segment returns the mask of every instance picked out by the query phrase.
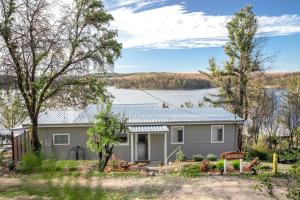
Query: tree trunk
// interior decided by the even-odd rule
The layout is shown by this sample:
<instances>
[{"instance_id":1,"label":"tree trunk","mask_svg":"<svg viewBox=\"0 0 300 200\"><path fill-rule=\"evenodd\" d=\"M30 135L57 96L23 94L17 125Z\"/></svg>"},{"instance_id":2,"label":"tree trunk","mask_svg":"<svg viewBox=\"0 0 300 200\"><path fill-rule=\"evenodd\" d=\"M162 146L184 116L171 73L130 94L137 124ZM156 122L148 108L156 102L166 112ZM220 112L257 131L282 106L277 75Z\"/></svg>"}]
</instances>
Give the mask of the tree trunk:
<instances>
[{"instance_id":1,"label":"tree trunk","mask_svg":"<svg viewBox=\"0 0 300 200\"><path fill-rule=\"evenodd\" d=\"M38 155L40 154L41 146L38 136L38 132L37 128L38 124L38 117L34 117L31 119L32 125L32 130L31 128L32 134L32 140L33 148L33 152Z\"/></svg>"}]
</instances>

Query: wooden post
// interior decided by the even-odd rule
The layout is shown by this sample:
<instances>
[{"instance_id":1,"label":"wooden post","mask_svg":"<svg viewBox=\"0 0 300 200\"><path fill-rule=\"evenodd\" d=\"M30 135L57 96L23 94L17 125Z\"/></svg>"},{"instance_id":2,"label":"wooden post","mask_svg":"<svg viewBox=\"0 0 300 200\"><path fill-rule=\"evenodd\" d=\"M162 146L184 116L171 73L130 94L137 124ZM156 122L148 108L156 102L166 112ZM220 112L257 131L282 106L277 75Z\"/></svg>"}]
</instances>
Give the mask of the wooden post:
<instances>
[{"instance_id":1,"label":"wooden post","mask_svg":"<svg viewBox=\"0 0 300 200\"><path fill-rule=\"evenodd\" d=\"M19 147L18 137L15 138L16 144L16 161L19 161L19 150L18 145Z\"/></svg>"},{"instance_id":2,"label":"wooden post","mask_svg":"<svg viewBox=\"0 0 300 200\"><path fill-rule=\"evenodd\" d=\"M227 161L228 160L224 159L224 174L228 173L227 172Z\"/></svg>"},{"instance_id":3,"label":"wooden post","mask_svg":"<svg viewBox=\"0 0 300 200\"><path fill-rule=\"evenodd\" d=\"M12 153L12 160L15 161L15 151L14 138L14 133L15 132L11 131L11 139Z\"/></svg>"},{"instance_id":4,"label":"wooden post","mask_svg":"<svg viewBox=\"0 0 300 200\"><path fill-rule=\"evenodd\" d=\"M243 171L243 159L240 159L240 173L244 172Z\"/></svg>"}]
</instances>

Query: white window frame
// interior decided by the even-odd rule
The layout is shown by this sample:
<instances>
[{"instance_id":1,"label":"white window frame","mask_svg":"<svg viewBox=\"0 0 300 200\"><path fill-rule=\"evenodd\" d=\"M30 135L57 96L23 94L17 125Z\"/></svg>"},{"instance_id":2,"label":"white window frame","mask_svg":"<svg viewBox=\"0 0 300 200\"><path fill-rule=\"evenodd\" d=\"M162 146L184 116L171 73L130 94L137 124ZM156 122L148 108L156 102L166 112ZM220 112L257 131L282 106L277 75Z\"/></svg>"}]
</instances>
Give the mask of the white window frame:
<instances>
[{"instance_id":1,"label":"white window frame","mask_svg":"<svg viewBox=\"0 0 300 200\"><path fill-rule=\"evenodd\" d=\"M127 134L127 142L126 143L122 143L118 142L117 145L118 146L129 146L129 135L127 132L126 136ZM125 134L124 133L124 135L125 135Z\"/></svg>"},{"instance_id":2,"label":"white window frame","mask_svg":"<svg viewBox=\"0 0 300 200\"><path fill-rule=\"evenodd\" d=\"M60 146L66 145L70 145L70 134L68 133L53 133L53 145ZM59 136L57 135L67 135L68 137L68 143L66 144L56 144L55 141L55 136Z\"/></svg>"},{"instance_id":3,"label":"white window frame","mask_svg":"<svg viewBox=\"0 0 300 200\"><path fill-rule=\"evenodd\" d=\"M224 143L225 129L224 125L211 125L211 143ZM222 133L223 137L222 135L222 141L213 141L213 134L212 136L213 132L213 128L216 128L217 126L217 128L222 127L222 131L223 129Z\"/></svg>"},{"instance_id":4,"label":"white window frame","mask_svg":"<svg viewBox=\"0 0 300 200\"><path fill-rule=\"evenodd\" d=\"M184 144L184 135L185 135L184 130L184 126L172 126L171 129L171 144ZM173 139L172 135L174 134L174 129L178 129L176 128L182 128L183 133L182 131L183 136L182 140L183 138L183 141L181 142L174 142ZM175 133L178 134L178 133L179 132Z\"/></svg>"}]
</instances>

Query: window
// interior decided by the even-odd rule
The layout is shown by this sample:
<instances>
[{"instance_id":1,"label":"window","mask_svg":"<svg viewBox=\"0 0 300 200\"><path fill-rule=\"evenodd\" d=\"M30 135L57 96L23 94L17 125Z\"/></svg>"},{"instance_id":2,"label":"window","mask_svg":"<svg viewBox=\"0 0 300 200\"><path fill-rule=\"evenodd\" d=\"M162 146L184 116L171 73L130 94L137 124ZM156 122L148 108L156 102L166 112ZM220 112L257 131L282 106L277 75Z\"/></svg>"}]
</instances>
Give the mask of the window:
<instances>
[{"instance_id":1,"label":"window","mask_svg":"<svg viewBox=\"0 0 300 200\"><path fill-rule=\"evenodd\" d=\"M171 144L184 144L184 127L180 126L181 127L172 127L171 130Z\"/></svg>"},{"instance_id":2,"label":"window","mask_svg":"<svg viewBox=\"0 0 300 200\"><path fill-rule=\"evenodd\" d=\"M56 145L69 145L70 143L70 135L68 134L53 134L53 144Z\"/></svg>"},{"instance_id":3,"label":"window","mask_svg":"<svg viewBox=\"0 0 300 200\"><path fill-rule=\"evenodd\" d=\"M224 125L217 125L215 126L211 126L211 143L224 143Z\"/></svg>"},{"instance_id":4,"label":"window","mask_svg":"<svg viewBox=\"0 0 300 200\"><path fill-rule=\"evenodd\" d=\"M123 134L119 136L119 144L117 145L129 145L128 134Z\"/></svg>"}]
</instances>

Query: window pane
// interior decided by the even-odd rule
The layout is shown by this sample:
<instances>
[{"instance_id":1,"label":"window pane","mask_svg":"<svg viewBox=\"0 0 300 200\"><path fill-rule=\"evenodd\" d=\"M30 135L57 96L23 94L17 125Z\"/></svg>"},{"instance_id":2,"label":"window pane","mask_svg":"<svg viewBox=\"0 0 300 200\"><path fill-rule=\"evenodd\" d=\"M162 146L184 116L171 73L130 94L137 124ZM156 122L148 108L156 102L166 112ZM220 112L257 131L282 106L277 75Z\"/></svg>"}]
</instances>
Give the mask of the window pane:
<instances>
[{"instance_id":1,"label":"window pane","mask_svg":"<svg viewBox=\"0 0 300 200\"><path fill-rule=\"evenodd\" d=\"M178 142L183 142L183 130L178 130Z\"/></svg>"},{"instance_id":2,"label":"window pane","mask_svg":"<svg viewBox=\"0 0 300 200\"><path fill-rule=\"evenodd\" d=\"M212 130L212 142L223 142L223 127L213 127Z\"/></svg>"},{"instance_id":3,"label":"window pane","mask_svg":"<svg viewBox=\"0 0 300 200\"><path fill-rule=\"evenodd\" d=\"M54 141L55 139L54 144L68 144L69 143L68 139L68 135L54 135Z\"/></svg>"}]
</instances>

